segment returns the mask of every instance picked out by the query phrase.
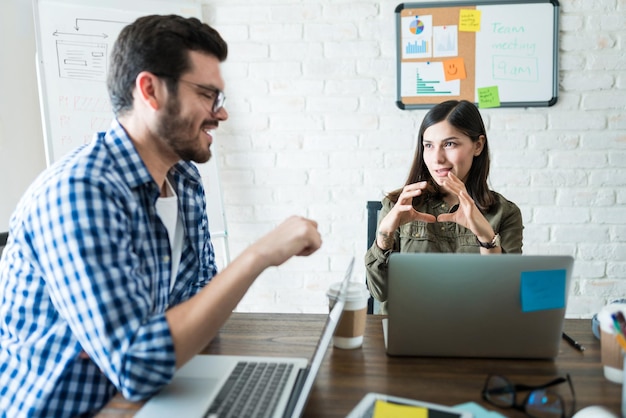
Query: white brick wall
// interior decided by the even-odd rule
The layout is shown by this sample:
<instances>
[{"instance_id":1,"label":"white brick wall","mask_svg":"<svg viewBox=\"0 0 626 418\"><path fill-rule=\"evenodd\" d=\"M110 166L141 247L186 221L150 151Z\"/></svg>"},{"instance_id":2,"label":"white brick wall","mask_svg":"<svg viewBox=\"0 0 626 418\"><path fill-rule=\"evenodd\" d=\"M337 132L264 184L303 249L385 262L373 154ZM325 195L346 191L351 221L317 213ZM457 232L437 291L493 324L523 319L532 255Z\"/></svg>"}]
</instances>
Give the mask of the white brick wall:
<instances>
[{"instance_id":1,"label":"white brick wall","mask_svg":"<svg viewBox=\"0 0 626 418\"><path fill-rule=\"evenodd\" d=\"M232 257L291 213L317 219L324 241L322 249L310 258L294 258L281 267L268 270L259 278L237 309L241 311L320 312L327 310L324 292L331 281L339 280L351 255L357 257L356 277L364 277L363 256L366 249L366 200L380 199L383 193L402 185L414 152L416 132L425 111L400 111L395 105L395 43L394 10L399 1L285 0L203 0L203 16L229 41L229 59L223 66L230 119L220 128L217 144ZM525 224L524 252L528 254L572 254L576 260L568 317L589 317L611 299L626 296L626 66L625 42L626 0L562 1L561 6L559 101L554 107L481 110L488 127L493 163L491 186L521 206Z\"/></svg>"}]
</instances>

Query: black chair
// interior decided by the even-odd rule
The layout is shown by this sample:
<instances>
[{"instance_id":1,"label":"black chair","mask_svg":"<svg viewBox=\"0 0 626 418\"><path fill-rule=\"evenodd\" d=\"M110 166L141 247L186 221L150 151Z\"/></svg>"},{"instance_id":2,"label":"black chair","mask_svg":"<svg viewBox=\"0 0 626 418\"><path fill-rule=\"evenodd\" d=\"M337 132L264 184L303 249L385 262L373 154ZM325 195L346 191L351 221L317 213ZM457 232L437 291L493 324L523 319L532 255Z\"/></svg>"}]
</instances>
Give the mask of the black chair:
<instances>
[{"instance_id":1,"label":"black chair","mask_svg":"<svg viewBox=\"0 0 626 418\"><path fill-rule=\"evenodd\" d=\"M8 232L0 232L0 255L1 255L6 244L8 239Z\"/></svg>"},{"instance_id":2,"label":"black chair","mask_svg":"<svg viewBox=\"0 0 626 418\"><path fill-rule=\"evenodd\" d=\"M366 250L369 249L374 242L376 237L376 232L378 221L378 214L382 207L382 203L379 201L367 201L367 245ZM378 302L371 295L368 300L368 304L367 313L372 315L378 307Z\"/></svg>"}]
</instances>

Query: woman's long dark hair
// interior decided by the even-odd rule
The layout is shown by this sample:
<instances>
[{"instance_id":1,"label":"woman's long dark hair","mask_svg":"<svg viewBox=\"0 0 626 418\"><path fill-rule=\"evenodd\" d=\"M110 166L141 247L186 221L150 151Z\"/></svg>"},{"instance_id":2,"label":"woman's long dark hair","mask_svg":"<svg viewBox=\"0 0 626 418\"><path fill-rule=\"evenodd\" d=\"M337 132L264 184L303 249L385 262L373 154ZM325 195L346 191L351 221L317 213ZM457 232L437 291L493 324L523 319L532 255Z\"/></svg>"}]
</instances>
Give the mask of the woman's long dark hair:
<instances>
[{"instance_id":1,"label":"woman's long dark hair","mask_svg":"<svg viewBox=\"0 0 626 418\"><path fill-rule=\"evenodd\" d=\"M486 130L481 116L476 106L471 102L464 100L449 100L441 103L432 108L425 116L419 129L417 145L414 159L405 185L427 180L429 186L424 194L414 199L413 203L415 207L430 198L442 196L442 191L430 174L423 158L424 151L423 138L425 130L429 127L445 120L455 128L469 137L474 142L478 141L481 135L485 138L482 152L474 158L465 184L467 191L481 211L488 211L496 200L488 187L487 181L490 165L490 158ZM387 196L392 202L396 203L403 189L391 191Z\"/></svg>"}]
</instances>

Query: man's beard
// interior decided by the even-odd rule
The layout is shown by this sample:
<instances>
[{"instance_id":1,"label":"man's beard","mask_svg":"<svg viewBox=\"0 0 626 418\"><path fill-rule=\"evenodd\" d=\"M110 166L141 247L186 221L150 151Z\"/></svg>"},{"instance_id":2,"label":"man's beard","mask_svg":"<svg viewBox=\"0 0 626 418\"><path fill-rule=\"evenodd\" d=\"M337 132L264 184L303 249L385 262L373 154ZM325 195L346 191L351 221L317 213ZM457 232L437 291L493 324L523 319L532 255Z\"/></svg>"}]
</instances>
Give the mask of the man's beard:
<instances>
[{"instance_id":1,"label":"man's beard","mask_svg":"<svg viewBox=\"0 0 626 418\"><path fill-rule=\"evenodd\" d=\"M164 114L159 120L157 128L157 134L170 149L178 155L183 161L193 161L199 163L206 163L211 157L211 152L209 148L204 149L199 146L200 142L198 129L194 127L193 122L180 116L180 102L176 97L168 101L164 109ZM194 132L196 136L193 136Z\"/></svg>"}]
</instances>

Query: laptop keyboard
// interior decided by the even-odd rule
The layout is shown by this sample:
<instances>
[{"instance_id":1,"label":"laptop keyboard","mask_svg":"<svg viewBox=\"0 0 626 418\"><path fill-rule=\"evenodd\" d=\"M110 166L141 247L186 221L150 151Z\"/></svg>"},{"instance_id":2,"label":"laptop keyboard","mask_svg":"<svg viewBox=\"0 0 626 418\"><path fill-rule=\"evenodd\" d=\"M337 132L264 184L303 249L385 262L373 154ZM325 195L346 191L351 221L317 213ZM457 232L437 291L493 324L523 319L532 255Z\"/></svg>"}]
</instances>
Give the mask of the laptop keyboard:
<instances>
[{"instance_id":1,"label":"laptop keyboard","mask_svg":"<svg viewBox=\"0 0 626 418\"><path fill-rule=\"evenodd\" d=\"M271 417L275 409L290 372L293 368L293 364L260 362L243 362L238 362L206 414L204 418L251 417Z\"/></svg>"}]
</instances>

